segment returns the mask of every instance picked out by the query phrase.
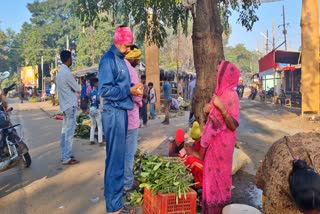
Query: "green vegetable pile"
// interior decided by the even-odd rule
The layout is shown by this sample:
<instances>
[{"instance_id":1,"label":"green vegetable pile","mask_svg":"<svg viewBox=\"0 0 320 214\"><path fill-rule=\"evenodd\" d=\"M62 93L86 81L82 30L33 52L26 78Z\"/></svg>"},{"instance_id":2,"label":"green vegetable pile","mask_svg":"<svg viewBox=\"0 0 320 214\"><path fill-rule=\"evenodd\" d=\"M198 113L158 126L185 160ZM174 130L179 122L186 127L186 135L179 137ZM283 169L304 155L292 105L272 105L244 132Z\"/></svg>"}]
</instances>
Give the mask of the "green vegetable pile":
<instances>
[{"instance_id":1,"label":"green vegetable pile","mask_svg":"<svg viewBox=\"0 0 320 214\"><path fill-rule=\"evenodd\" d=\"M139 150L136 154L134 168L134 173L136 178L140 183L139 187L140 189L136 192L142 193L144 187L152 190L152 194L155 195L159 191L162 193L175 193L177 197L176 196L176 201L178 204L178 199L182 198L183 195L186 200L186 193L189 192L191 187L195 185L193 182L193 177L188 168L184 165L182 161L176 158L170 158L156 155L152 155L142 154ZM129 201L133 203L143 201L137 198L134 198L135 201ZM137 194L134 195L137 196Z\"/></svg>"},{"instance_id":2,"label":"green vegetable pile","mask_svg":"<svg viewBox=\"0 0 320 214\"><path fill-rule=\"evenodd\" d=\"M81 113L77 116L76 123L77 121L77 125L76 127L74 136L79 138L88 139L90 138L90 126L82 124L83 120L87 120L90 119L89 115Z\"/></svg>"}]
</instances>

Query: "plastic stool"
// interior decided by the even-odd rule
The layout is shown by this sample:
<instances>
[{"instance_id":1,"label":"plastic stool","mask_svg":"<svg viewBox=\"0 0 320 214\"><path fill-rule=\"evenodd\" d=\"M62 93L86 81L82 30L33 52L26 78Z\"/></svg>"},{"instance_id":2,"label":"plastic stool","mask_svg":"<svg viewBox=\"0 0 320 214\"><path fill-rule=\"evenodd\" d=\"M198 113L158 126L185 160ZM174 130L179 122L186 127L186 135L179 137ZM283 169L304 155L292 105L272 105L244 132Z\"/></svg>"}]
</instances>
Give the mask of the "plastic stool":
<instances>
[{"instance_id":1,"label":"plastic stool","mask_svg":"<svg viewBox=\"0 0 320 214\"><path fill-rule=\"evenodd\" d=\"M285 101L285 106L290 107L291 107L291 98L286 98Z\"/></svg>"}]
</instances>

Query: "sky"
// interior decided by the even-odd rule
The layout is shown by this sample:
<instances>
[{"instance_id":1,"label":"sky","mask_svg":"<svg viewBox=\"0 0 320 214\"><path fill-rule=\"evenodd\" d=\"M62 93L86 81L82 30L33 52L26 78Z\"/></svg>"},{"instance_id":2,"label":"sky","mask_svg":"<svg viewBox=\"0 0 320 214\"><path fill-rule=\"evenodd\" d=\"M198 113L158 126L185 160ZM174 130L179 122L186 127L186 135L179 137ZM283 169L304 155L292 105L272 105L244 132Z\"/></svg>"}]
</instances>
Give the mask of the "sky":
<instances>
[{"instance_id":1,"label":"sky","mask_svg":"<svg viewBox=\"0 0 320 214\"><path fill-rule=\"evenodd\" d=\"M237 22L238 14L234 13L230 18L230 22L232 29L232 33L229 40L229 45L234 46L240 43L244 44L249 50L260 50L260 52L264 52L265 40L261 33L262 33L266 36L269 31L269 48L272 48L272 21L274 19L276 47L284 41L282 30L283 19L282 16L282 6L285 5L285 11L287 27L287 40L288 50L298 50L301 44L300 39L301 33L300 28L301 2L303 0L283 0L283 1L267 3L262 3L257 13L259 17L259 21L255 23L253 29L249 32ZM27 21L28 22L31 16L27 8L27 3L31 3L35 0L0 0L0 28L3 30L11 28L17 32L21 29L22 24ZM283 45L280 49L284 49Z\"/></svg>"},{"instance_id":2,"label":"sky","mask_svg":"<svg viewBox=\"0 0 320 214\"><path fill-rule=\"evenodd\" d=\"M238 23L237 24L238 14L234 14L230 19L230 23L232 28L232 33L229 40L229 44L233 46L239 43L243 43L250 50L257 50L259 46L260 53L264 51L266 45L262 45L266 43L263 39L267 34L267 30L269 34L269 48L273 47L272 46L272 21L274 21L275 35L275 41L276 46L280 45L284 41L284 37L282 33L283 29L283 25L282 6L284 5L285 9L285 13L287 33L287 42L288 50L297 50L300 48L301 40L301 36L300 23L302 0L286 0L282 1L266 3L262 3L257 11L257 14L260 20L254 24L252 31L247 32L247 30ZM279 48L284 50L284 45ZM261 35L262 32L264 36Z\"/></svg>"}]
</instances>

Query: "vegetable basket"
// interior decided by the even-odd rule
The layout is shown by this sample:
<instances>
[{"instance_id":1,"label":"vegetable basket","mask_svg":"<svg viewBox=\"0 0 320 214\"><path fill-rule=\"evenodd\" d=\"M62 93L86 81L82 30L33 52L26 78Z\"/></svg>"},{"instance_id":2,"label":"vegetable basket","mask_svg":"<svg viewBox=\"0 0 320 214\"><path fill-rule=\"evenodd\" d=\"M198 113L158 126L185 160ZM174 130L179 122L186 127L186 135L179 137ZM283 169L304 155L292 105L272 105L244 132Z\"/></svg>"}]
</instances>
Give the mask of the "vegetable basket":
<instances>
[{"instance_id":1,"label":"vegetable basket","mask_svg":"<svg viewBox=\"0 0 320 214\"><path fill-rule=\"evenodd\" d=\"M183 196L179 199L177 199L178 195L177 197L175 193L166 193L166 194L159 192L155 195L152 194L152 189L150 189L144 188L144 194L143 213L146 214L196 214L196 208L197 204L196 203L197 193L192 189L190 189L190 191L186 193L186 197Z\"/></svg>"}]
</instances>

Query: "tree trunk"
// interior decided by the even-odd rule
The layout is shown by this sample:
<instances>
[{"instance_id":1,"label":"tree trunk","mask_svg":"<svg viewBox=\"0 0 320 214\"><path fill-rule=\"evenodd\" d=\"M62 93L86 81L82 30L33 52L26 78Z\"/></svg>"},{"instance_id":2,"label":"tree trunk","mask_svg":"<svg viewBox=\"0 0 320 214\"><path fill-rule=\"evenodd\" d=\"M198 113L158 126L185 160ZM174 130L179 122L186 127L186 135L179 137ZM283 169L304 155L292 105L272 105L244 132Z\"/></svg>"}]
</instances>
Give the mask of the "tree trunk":
<instances>
[{"instance_id":1,"label":"tree trunk","mask_svg":"<svg viewBox=\"0 0 320 214\"><path fill-rule=\"evenodd\" d=\"M302 114L310 112L316 112L320 113L320 83L319 60L319 11L318 0L303 0L302 3L301 26L301 40L302 44L301 81L302 105Z\"/></svg>"},{"instance_id":2,"label":"tree trunk","mask_svg":"<svg viewBox=\"0 0 320 214\"><path fill-rule=\"evenodd\" d=\"M222 38L223 28L221 22L218 6L218 0L198 0L195 13L196 14L193 18L193 33L192 37L194 57L194 63L197 75L196 86L192 102L192 108L195 114L196 120L199 121L201 127L203 126L205 118L204 119L203 109L204 105L210 101L216 84L216 72L219 61L224 58L223 51L223 42Z\"/></svg>"}]
</instances>

